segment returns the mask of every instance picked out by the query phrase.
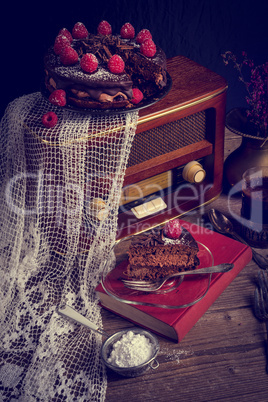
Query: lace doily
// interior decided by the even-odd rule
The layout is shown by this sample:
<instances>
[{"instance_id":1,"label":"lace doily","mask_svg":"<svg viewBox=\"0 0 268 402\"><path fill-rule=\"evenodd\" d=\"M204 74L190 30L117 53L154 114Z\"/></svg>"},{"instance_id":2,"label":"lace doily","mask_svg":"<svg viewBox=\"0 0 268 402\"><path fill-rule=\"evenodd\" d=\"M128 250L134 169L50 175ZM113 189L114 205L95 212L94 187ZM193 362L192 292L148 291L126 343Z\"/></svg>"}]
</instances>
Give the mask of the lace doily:
<instances>
[{"instance_id":1,"label":"lace doily","mask_svg":"<svg viewBox=\"0 0 268 402\"><path fill-rule=\"evenodd\" d=\"M1 273L0 290L1 332L0 363L0 400L5 401L104 401L107 383L105 369L100 358L101 336L77 324L69 322L57 314L56 309L59 304L66 303L101 327L100 309L95 293L95 288L99 281L105 259L116 237L117 215L126 165L138 117L138 111L114 115L102 115L94 116L52 107L38 92L15 100L8 107L1 123L1 142L0 175L1 180L0 264ZM47 111L56 111L59 123L49 130L42 125L41 118Z\"/></svg>"}]
</instances>

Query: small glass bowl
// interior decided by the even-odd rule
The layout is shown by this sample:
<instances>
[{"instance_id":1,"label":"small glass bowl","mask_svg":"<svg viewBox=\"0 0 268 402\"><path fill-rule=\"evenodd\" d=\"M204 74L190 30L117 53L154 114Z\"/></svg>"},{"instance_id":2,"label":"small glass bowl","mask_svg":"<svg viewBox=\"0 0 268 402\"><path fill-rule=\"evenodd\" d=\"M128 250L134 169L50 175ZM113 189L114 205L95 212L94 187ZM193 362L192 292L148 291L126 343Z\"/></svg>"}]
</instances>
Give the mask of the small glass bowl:
<instances>
[{"instance_id":1,"label":"small glass bowl","mask_svg":"<svg viewBox=\"0 0 268 402\"><path fill-rule=\"evenodd\" d=\"M134 377L142 375L146 371L150 368L154 369L158 368L159 364L156 358L159 351L159 343L157 337L151 333L141 328L130 328L123 330L119 331L107 338L104 342L101 349L101 356L104 363L108 368L119 374L123 376L130 377ZM114 343L118 341L121 337L131 330L135 334L139 334L143 335L148 338L153 346L153 352L150 359L141 364L137 366L131 367L119 367L111 364L107 361L110 355L113 348Z\"/></svg>"}]
</instances>

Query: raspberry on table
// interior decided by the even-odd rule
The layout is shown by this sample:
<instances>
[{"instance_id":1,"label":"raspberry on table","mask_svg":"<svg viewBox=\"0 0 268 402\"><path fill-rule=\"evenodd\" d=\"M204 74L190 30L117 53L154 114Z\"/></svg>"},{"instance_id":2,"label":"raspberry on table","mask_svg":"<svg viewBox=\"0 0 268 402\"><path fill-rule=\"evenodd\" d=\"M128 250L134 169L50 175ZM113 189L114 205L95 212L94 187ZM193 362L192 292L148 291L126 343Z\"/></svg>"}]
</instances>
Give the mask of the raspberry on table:
<instances>
[{"instance_id":1,"label":"raspberry on table","mask_svg":"<svg viewBox=\"0 0 268 402\"><path fill-rule=\"evenodd\" d=\"M120 33L121 37L125 39L133 39L135 36L135 30L133 26L129 23L125 23L121 28Z\"/></svg>"},{"instance_id":2,"label":"raspberry on table","mask_svg":"<svg viewBox=\"0 0 268 402\"><path fill-rule=\"evenodd\" d=\"M43 125L47 128L51 128L55 126L57 123L58 119L57 114L51 111L42 116L42 121Z\"/></svg>"},{"instance_id":3,"label":"raspberry on table","mask_svg":"<svg viewBox=\"0 0 268 402\"><path fill-rule=\"evenodd\" d=\"M106 21L104 20L100 22L97 29L98 34L105 35L103 36L112 34L112 29L111 25Z\"/></svg>"},{"instance_id":4,"label":"raspberry on table","mask_svg":"<svg viewBox=\"0 0 268 402\"><path fill-rule=\"evenodd\" d=\"M56 89L58 90L55 90L50 94L49 99L50 103L54 104L52 105L60 106L62 107L66 105L66 93L65 91L61 89Z\"/></svg>"},{"instance_id":5,"label":"raspberry on table","mask_svg":"<svg viewBox=\"0 0 268 402\"><path fill-rule=\"evenodd\" d=\"M122 58L118 55L114 55L109 59L108 64L108 66L109 70L113 73L118 74L123 72L125 67L125 64Z\"/></svg>"},{"instance_id":6,"label":"raspberry on table","mask_svg":"<svg viewBox=\"0 0 268 402\"><path fill-rule=\"evenodd\" d=\"M64 48L67 46L70 46L70 42L68 38L64 35L58 35L55 40L54 45L54 50L55 54L59 55L63 49Z\"/></svg>"},{"instance_id":7,"label":"raspberry on table","mask_svg":"<svg viewBox=\"0 0 268 402\"><path fill-rule=\"evenodd\" d=\"M133 95L131 101L134 104L138 104L143 98L143 93L137 88L133 88Z\"/></svg>"},{"instance_id":8,"label":"raspberry on table","mask_svg":"<svg viewBox=\"0 0 268 402\"><path fill-rule=\"evenodd\" d=\"M60 60L64 66L67 66L75 64L78 60L79 58L77 53L71 46L67 46L63 48L60 54Z\"/></svg>"},{"instance_id":9,"label":"raspberry on table","mask_svg":"<svg viewBox=\"0 0 268 402\"><path fill-rule=\"evenodd\" d=\"M156 46L154 42L150 39L148 39L142 43L140 47L140 51L144 56L149 57L153 57L155 55L156 51Z\"/></svg>"},{"instance_id":10,"label":"raspberry on table","mask_svg":"<svg viewBox=\"0 0 268 402\"><path fill-rule=\"evenodd\" d=\"M92 73L97 70L98 66L98 61L95 55L91 53L85 53L81 59L80 64L83 71L88 73Z\"/></svg>"},{"instance_id":11,"label":"raspberry on table","mask_svg":"<svg viewBox=\"0 0 268 402\"><path fill-rule=\"evenodd\" d=\"M74 42L73 41L73 38L71 34L67 28L62 28L59 32L58 36L59 35L63 35L66 36L70 43Z\"/></svg>"},{"instance_id":12,"label":"raspberry on table","mask_svg":"<svg viewBox=\"0 0 268 402\"><path fill-rule=\"evenodd\" d=\"M173 239L178 239L180 236L182 232L182 230L179 219L175 219L166 223L163 230L166 237Z\"/></svg>"},{"instance_id":13,"label":"raspberry on table","mask_svg":"<svg viewBox=\"0 0 268 402\"><path fill-rule=\"evenodd\" d=\"M147 29L143 29L137 34L136 41L136 42L140 44L144 42L145 40L152 39L152 36L149 30Z\"/></svg>"},{"instance_id":14,"label":"raspberry on table","mask_svg":"<svg viewBox=\"0 0 268 402\"><path fill-rule=\"evenodd\" d=\"M88 32L85 26L82 22L77 22L74 26L72 30L72 35L74 39L83 39L87 37L88 36Z\"/></svg>"}]
</instances>

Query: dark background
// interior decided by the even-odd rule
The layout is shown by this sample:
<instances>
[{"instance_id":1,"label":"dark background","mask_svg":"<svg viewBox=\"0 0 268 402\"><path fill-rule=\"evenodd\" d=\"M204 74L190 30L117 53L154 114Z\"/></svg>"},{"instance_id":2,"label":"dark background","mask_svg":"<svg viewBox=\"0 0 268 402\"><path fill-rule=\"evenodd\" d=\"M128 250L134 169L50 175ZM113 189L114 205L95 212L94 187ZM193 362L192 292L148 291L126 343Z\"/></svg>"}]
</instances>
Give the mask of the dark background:
<instances>
[{"instance_id":1,"label":"dark background","mask_svg":"<svg viewBox=\"0 0 268 402\"><path fill-rule=\"evenodd\" d=\"M122 25L126 22L131 22L137 32L144 27L150 30L156 43L165 50L168 58L178 55L184 55L225 77L229 86L227 98L227 111L233 107L246 105L244 99L245 91L244 87L238 80L237 74L233 67L223 65L221 54L227 50L231 50L239 56L244 49L257 65L267 61L268 15L268 0L138 0L85 0L36 2L32 4L26 0L23 2L8 2L2 11L0 28L1 32L1 101L0 116L1 118L8 103L17 97L34 92L39 91L42 74L43 56L47 48L52 44L59 30L64 26L71 31L74 24L79 21L83 22L91 33L95 33L99 22L104 19L110 22L114 33L118 33Z\"/></svg>"}]
</instances>

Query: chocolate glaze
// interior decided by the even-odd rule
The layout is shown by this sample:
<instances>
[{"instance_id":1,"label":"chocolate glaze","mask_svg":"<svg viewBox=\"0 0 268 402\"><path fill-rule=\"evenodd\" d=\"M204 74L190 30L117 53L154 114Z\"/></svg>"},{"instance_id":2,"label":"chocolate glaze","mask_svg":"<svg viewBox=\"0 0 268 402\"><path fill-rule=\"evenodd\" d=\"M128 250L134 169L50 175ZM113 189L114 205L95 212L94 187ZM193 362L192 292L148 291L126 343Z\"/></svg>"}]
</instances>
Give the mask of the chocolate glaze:
<instances>
[{"instance_id":1,"label":"chocolate glaze","mask_svg":"<svg viewBox=\"0 0 268 402\"><path fill-rule=\"evenodd\" d=\"M140 53L140 46L133 40L123 40L120 36L110 35L106 36L90 34L88 38L81 40L74 40L72 46L77 52L79 56L79 61L74 65L65 67L61 64L60 57L54 53L53 47L50 48L45 56L44 62L46 74L45 83L50 92L56 89L64 89L68 95L84 100L88 97L94 100L99 100L100 95L104 93L111 96L114 96L120 93L127 99L132 99L132 87L137 86L147 95L146 90L149 94L162 88L166 85L166 55L158 46L156 54L153 58L148 58ZM97 71L91 74L83 72L80 66L80 60L84 53L94 53L98 60L99 65ZM123 59L125 63L125 72L121 74L113 74L107 68L107 63L112 54L119 54ZM70 90L81 91L79 95Z\"/></svg>"}]
</instances>

